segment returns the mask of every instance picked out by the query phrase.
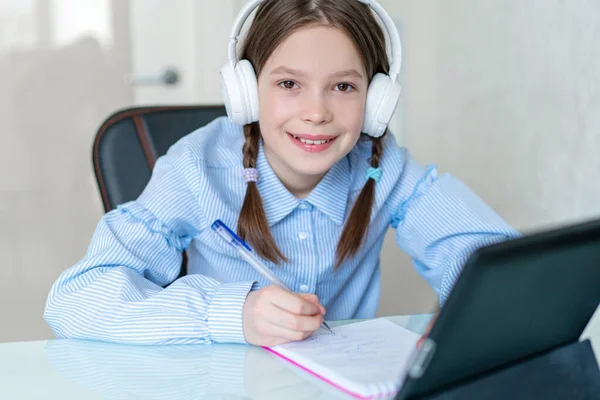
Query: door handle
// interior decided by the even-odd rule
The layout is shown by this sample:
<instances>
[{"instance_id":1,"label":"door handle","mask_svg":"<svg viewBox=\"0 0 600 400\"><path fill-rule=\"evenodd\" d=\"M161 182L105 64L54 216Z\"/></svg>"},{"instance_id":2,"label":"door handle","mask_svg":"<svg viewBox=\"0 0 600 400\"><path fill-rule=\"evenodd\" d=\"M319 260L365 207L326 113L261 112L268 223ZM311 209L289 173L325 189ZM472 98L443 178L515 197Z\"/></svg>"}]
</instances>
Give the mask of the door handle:
<instances>
[{"instance_id":1,"label":"door handle","mask_svg":"<svg viewBox=\"0 0 600 400\"><path fill-rule=\"evenodd\" d=\"M166 86L176 85L180 80L180 74L176 68L172 67L165 68L160 74L154 75L130 74L126 74L125 80L126 84L138 86L139 85L168 85Z\"/></svg>"}]
</instances>

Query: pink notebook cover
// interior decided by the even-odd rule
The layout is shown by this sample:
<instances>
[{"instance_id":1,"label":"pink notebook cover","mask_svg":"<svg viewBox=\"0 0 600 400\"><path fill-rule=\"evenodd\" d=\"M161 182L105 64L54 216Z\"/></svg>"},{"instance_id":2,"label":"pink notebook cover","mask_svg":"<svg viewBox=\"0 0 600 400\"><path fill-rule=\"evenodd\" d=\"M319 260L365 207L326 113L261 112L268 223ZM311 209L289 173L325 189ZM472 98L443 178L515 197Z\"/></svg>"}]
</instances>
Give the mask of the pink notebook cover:
<instances>
[{"instance_id":1,"label":"pink notebook cover","mask_svg":"<svg viewBox=\"0 0 600 400\"><path fill-rule=\"evenodd\" d=\"M351 391L337 384L313 371L294 361L272 349L267 347L262 347L267 351L285 360L327 383L349 395L357 399L373 399L383 397L392 396L396 394L397 392L380 393L380 394L365 397Z\"/></svg>"}]
</instances>

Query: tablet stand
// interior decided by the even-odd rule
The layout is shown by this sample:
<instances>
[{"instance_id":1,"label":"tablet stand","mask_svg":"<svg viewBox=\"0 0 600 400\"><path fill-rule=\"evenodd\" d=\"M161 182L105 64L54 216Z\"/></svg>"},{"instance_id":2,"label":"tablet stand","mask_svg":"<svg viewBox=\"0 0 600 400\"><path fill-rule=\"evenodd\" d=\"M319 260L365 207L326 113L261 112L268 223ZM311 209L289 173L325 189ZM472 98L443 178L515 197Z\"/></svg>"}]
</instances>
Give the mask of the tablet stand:
<instances>
[{"instance_id":1,"label":"tablet stand","mask_svg":"<svg viewBox=\"0 0 600 400\"><path fill-rule=\"evenodd\" d=\"M556 400L560 399L579 400L600 400L600 370L589 339L568 344L532 358L514 364L495 372L481 376L466 382L452 386L442 391L418 397L419 400L448 400L471 399L494 400L507 399L511 400L534 399Z\"/></svg>"}]
</instances>

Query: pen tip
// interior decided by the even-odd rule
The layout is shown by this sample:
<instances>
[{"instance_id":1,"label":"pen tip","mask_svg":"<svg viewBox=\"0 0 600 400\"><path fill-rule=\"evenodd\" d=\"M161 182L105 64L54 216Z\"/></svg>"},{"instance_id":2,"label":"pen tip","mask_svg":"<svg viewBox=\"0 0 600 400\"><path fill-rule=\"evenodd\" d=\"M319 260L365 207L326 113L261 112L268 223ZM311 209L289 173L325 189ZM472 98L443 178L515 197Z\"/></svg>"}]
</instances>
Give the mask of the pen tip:
<instances>
[{"instance_id":1,"label":"pen tip","mask_svg":"<svg viewBox=\"0 0 600 400\"><path fill-rule=\"evenodd\" d=\"M335 334L334 333L333 331L325 321L323 321L323 325L331 334Z\"/></svg>"}]
</instances>

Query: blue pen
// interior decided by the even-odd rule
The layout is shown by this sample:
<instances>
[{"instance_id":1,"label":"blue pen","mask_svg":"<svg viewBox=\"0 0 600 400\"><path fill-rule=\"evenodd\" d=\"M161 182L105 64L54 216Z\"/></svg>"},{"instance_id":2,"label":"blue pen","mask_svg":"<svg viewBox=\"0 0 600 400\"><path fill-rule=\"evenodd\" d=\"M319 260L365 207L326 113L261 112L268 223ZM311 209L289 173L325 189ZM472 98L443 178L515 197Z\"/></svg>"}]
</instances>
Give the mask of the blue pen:
<instances>
[{"instance_id":1,"label":"blue pen","mask_svg":"<svg viewBox=\"0 0 600 400\"><path fill-rule=\"evenodd\" d=\"M242 257L259 273L272 284L277 286L291 293L293 293L268 267L264 265L245 241L244 241L220 220L216 220L212 225L212 229L222 238L237 250ZM323 325L329 332L333 333L330 327L323 320Z\"/></svg>"}]
</instances>

